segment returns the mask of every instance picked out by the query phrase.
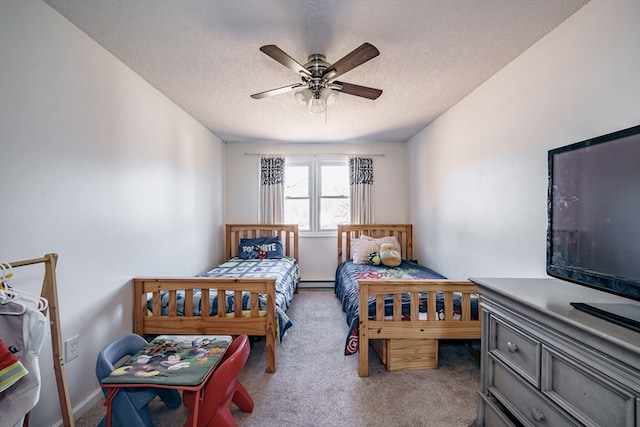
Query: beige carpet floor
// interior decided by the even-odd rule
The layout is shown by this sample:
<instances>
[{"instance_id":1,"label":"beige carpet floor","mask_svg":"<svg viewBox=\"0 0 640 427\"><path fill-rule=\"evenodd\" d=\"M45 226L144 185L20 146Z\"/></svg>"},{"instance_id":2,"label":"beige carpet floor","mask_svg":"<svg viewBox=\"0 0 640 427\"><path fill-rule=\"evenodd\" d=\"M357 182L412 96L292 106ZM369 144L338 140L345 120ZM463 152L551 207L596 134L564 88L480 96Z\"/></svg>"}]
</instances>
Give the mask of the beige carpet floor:
<instances>
[{"instance_id":1,"label":"beige carpet floor","mask_svg":"<svg viewBox=\"0 0 640 427\"><path fill-rule=\"evenodd\" d=\"M276 349L276 374L265 373L264 341L253 343L250 357L239 378L254 400L255 406L253 413L243 413L234 407L234 415L240 426L268 427L273 426L340 426L349 427L392 426L396 427L411 426L458 427L472 424L476 415L476 400L480 375L478 361L473 357L468 343L441 341L439 356L439 369L431 370L387 372L374 352L370 350L370 375L367 379L358 377L358 356L344 356L343 351L348 328L339 301L332 290L301 290L295 297L288 312L294 325ZM149 407L151 417L156 427L182 426L188 415L184 407L168 411L157 398ZM96 426L105 413L104 405L98 404L76 422L77 427Z\"/></svg>"}]
</instances>

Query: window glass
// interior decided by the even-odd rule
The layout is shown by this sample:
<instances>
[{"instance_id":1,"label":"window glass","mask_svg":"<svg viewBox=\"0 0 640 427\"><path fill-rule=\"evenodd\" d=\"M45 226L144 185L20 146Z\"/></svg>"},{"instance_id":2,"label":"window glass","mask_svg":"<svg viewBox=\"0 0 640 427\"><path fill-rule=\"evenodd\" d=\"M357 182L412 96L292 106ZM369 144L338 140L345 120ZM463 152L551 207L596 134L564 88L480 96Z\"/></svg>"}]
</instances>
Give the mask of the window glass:
<instances>
[{"instance_id":1,"label":"window glass","mask_svg":"<svg viewBox=\"0 0 640 427\"><path fill-rule=\"evenodd\" d=\"M321 179L321 197L330 196L336 196L349 197L349 190L348 167L346 165L321 165L320 177Z\"/></svg>"},{"instance_id":2,"label":"window glass","mask_svg":"<svg viewBox=\"0 0 640 427\"><path fill-rule=\"evenodd\" d=\"M338 224L349 222L350 209L349 206L349 200L339 199L327 199L325 198L321 200L320 229L323 230L336 230Z\"/></svg>"},{"instance_id":3,"label":"window glass","mask_svg":"<svg viewBox=\"0 0 640 427\"><path fill-rule=\"evenodd\" d=\"M290 224L299 224L299 231L310 231L310 199L306 198L307 199L285 199L284 207L285 209L285 223Z\"/></svg>"},{"instance_id":4,"label":"window glass","mask_svg":"<svg viewBox=\"0 0 640 427\"><path fill-rule=\"evenodd\" d=\"M287 165L285 171L285 197L309 197L309 182L310 165Z\"/></svg>"}]
</instances>

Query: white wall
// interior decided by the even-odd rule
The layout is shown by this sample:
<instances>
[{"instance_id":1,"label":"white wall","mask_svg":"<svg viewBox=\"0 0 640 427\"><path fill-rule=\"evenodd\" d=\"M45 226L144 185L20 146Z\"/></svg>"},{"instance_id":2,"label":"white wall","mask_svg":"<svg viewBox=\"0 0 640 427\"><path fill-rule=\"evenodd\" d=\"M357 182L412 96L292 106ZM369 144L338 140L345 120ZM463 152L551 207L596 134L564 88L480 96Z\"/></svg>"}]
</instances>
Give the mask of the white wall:
<instances>
[{"instance_id":1,"label":"white wall","mask_svg":"<svg viewBox=\"0 0 640 427\"><path fill-rule=\"evenodd\" d=\"M99 397L94 371L97 352L113 337L132 330L132 277L139 275L193 275L221 259L223 246L221 241L224 162L224 143L40 0L0 1L0 181L3 185L0 200L0 262L37 258L51 251L60 254L57 271L62 337L80 336L80 357L65 366L73 406L82 410L85 399ZM49 333L40 358L43 383L40 401L31 416L31 426L51 426L60 420ZM41 268L17 268L14 287L39 294L43 272Z\"/></svg>"},{"instance_id":2,"label":"white wall","mask_svg":"<svg viewBox=\"0 0 640 427\"><path fill-rule=\"evenodd\" d=\"M640 2L633 0L594 0L409 141L412 183L411 202L411 220L414 225L414 246L418 260L451 278L491 276L532 277L545 276L547 153L550 149L640 124Z\"/></svg>"},{"instance_id":3,"label":"white wall","mask_svg":"<svg viewBox=\"0 0 640 427\"><path fill-rule=\"evenodd\" d=\"M377 223L407 223L409 202L407 145L402 143L346 144L313 144L301 143L297 144L259 143L245 143L235 142L226 145L226 162L227 168L225 196L225 220L230 223L253 223L258 221L259 189L259 156L250 154L281 154L298 156L302 154L316 154L320 157L325 157L329 153L382 155L374 157L374 183L375 217ZM302 280L312 281L319 280L333 280L335 276L337 253L336 233L329 237L299 237L299 258Z\"/></svg>"}]
</instances>

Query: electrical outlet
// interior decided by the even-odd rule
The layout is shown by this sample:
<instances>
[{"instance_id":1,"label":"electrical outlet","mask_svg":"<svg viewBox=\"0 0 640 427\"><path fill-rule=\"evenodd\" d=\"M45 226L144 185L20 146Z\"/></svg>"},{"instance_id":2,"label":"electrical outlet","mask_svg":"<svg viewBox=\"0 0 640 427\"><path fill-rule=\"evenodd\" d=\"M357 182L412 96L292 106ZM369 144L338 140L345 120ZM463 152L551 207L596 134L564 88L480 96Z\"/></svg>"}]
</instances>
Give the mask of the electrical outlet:
<instances>
[{"instance_id":1,"label":"electrical outlet","mask_svg":"<svg viewBox=\"0 0 640 427\"><path fill-rule=\"evenodd\" d=\"M65 341L65 362L68 362L78 357L79 355L79 336L77 335Z\"/></svg>"}]
</instances>

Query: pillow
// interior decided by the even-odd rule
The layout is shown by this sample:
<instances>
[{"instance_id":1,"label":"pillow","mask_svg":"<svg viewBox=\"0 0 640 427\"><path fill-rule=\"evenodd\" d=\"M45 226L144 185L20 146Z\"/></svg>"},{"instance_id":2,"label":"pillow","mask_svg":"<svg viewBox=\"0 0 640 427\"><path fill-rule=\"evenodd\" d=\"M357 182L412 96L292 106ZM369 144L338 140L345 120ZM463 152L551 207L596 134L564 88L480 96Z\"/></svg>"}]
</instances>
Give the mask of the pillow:
<instances>
[{"instance_id":1,"label":"pillow","mask_svg":"<svg viewBox=\"0 0 640 427\"><path fill-rule=\"evenodd\" d=\"M380 248L380 259L382 264L386 266L395 267L399 266L401 264L401 260L400 253L397 248L393 244L387 243L383 243Z\"/></svg>"},{"instance_id":2,"label":"pillow","mask_svg":"<svg viewBox=\"0 0 640 427\"><path fill-rule=\"evenodd\" d=\"M393 236L387 236L376 239L375 239L378 243L381 246L386 243L390 244L395 247L397 252L398 252L398 257L401 258L401 247L397 237Z\"/></svg>"},{"instance_id":3,"label":"pillow","mask_svg":"<svg viewBox=\"0 0 640 427\"><path fill-rule=\"evenodd\" d=\"M369 240L361 238L359 239L351 239L351 251L352 259L354 264L368 264L369 260L369 254L379 251L379 244L373 240Z\"/></svg>"},{"instance_id":4,"label":"pillow","mask_svg":"<svg viewBox=\"0 0 640 427\"><path fill-rule=\"evenodd\" d=\"M284 258L282 242L279 237L260 237L262 238L246 239L241 239L239 247L239 257L243 259L252 259L267 258L271 259L276 258Z\"/></svg>"},{"instance_id":5,"label":"pillow","mask_svg":"<svg viewBox=\"0 0 640 427\"><path fill-rule=\"evenodd\" d=\"M386 236L378 238L373 238L366 235L361 235L359 239L351 239L351 251L352 259L354 264L369 264L369 255L374 252L380 253L381 244L388 243L395 247L399 258L401 257L400 245L398 239L394 236Z\"/></svg>"}]
</instances>

